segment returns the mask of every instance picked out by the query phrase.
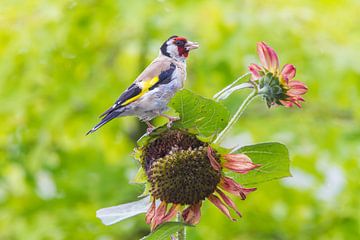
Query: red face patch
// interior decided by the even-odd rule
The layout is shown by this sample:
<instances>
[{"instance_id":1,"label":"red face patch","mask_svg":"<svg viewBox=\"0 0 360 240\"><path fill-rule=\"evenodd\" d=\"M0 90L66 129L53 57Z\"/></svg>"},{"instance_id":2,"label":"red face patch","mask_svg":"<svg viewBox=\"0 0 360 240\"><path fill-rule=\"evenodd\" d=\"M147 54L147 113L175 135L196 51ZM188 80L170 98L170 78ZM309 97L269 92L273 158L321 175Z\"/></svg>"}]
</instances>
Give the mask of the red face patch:
<instances>
[{"instance_id":1,"label":"red face patch","mask_svg":"<svg viewBox=\"0 0 360 240\"><path fill-rule=\"evenodd\" d=\"M187 39L183 37L177 37L175 38L174 39L174 43L177 47L178 48L179 56L188 57L188 55L189 51L187 49L186 51L185 44L187 43Z\"/></svg>"},{"instance_id":2,"label":"red face patch","mask_svg":"<svg viewBox=\"0 0 360 240\"><path fill-rule=\"evenodd\" d=\"M184 41L186 44L187 40L187 39L183 37L177 37L173 40L178 41Z\"/></svg>"},{"instance_id":3,"label":"red face patch","mask_svg":"<svg viewBox=\"0 0 360 240\"><path fill-rule=\"evenodd\" d=\"M186 47L178 47L178 51L180 56L182 56L186 58L188 57L189 51L184 48Z\"/></svg>"}]
</instances>

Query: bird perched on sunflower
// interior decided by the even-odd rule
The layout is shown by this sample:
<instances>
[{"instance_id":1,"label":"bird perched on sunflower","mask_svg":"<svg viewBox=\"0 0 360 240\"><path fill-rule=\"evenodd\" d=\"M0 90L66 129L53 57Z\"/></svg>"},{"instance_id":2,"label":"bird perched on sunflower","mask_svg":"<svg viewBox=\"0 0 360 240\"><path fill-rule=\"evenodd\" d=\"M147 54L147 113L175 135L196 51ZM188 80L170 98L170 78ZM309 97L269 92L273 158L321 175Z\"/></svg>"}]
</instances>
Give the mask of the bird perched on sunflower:
<instances>
[{"instance_id":1,"label":"bird perched on sunflower","mask_svg":"<svg viewBox=\"0 0 360 240\"><path fill-rule=\"evenodd\" d=\"M186 78L186 60L190 51L199 47L198 43L189 41L184 37L172 36L164 42L160 48L159 56L152 61L151 63L121 95L114 104L113 106L100 115L101 121L92 128L87 134L94 132L108 122L115 118L125 116L135 116L146 123L148 127L146 132L150 133L155 127L149 121L158 116L169 118L168 127L178 118L162 114L168 109L167 104L177 91L183 88L184 82Z\"/></svg>"}]
</instances>

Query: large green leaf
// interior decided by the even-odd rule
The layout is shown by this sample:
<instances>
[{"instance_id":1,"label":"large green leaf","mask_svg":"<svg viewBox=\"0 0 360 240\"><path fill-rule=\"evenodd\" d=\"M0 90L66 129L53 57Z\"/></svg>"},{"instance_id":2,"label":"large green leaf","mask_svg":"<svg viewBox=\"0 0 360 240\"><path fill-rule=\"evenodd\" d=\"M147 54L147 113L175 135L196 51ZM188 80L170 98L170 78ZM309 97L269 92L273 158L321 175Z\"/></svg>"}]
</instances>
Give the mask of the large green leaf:
<instances>
[{"instance_id":1,"label":"large green leaf","mask_svg":"<svg viewBox=\"0 0 360 240\"><path fill-rule=\"evenodd\" d=\"M236 152L245 154L250 157L253 162L262 165L246 174L231 173L227 174L235 179L235 180L244 185L253 185L259 183L281 178L291 176L289 168L289 155L288 150L284 144L273 142L268 143L263 143L247 146L241 148Z\"/></svg>"},{"instance_id":2,"label":"large green leaf","mask_svg":"<svg viewBox=\"0 0 360 240\"><path fill-rule=\"evenodd\" d=\"M180 114L180 120L174 123L174 127L176 127L190 130L197 134L205 136L211 136L218 133L225 128L228 123L230 114L228 110L220 103L214 101L214 100L205 98L195 94L188 90L181 90L176 94L168 105Z\"/></svg>"},{"instance_id":3,"label":"large green leaf","mask_svg":"<svg viewBox=\"0 0 360 240\"><path fill-rule=\"evenodd\" d=\"M185 227L195 227L192 225L186 224L182 222L166 222L155 229L155 231L144 237L140 240L166 240L170 239L170 236Z\"/></svg>"}]
</instances>

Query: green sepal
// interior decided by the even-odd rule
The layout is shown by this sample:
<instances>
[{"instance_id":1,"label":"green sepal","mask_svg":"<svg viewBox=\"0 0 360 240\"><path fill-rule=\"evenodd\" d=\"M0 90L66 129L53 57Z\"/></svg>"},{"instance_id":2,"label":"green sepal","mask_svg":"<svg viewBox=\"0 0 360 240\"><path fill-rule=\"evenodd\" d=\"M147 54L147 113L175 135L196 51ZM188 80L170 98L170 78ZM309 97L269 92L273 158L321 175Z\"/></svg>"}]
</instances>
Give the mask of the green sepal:
<instances>
[{"instance_id":1,"label":"green sepal","mask_svg":"<svg viewBox=\"0 0 360 240\"><path fill-rule=\"evenodd\" d=\"M131 183L142 184L147 182L147 176L144 169L141 167L139 167L138 171L134 178L129 182Z\"/></svg>"},{"instance_id":2,"label":"green sepal","mask_svg":"<svg viewBox=\"0 0 360 240\"><path fill-rule=\"evenodd\" d=\"M143 193L137 197L144 197L150 194L150 187L151 187L149 183L147 183L143 186L145 186L144 189Z\"/></svg>"}]
</instances>

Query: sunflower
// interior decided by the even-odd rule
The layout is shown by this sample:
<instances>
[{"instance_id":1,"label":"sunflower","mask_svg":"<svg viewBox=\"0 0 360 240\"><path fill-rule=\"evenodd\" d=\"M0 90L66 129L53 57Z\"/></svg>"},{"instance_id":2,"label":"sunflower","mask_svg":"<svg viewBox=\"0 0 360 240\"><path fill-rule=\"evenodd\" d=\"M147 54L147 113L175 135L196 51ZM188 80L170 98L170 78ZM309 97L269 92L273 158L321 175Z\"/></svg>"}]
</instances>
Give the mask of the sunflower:
<instances>
[{"instance_id":1,"label":"sunflower","mask_svg":"<svg viewBox=\"0 0 360 240\"><path fill-rule=\"evenodd\" d=\"M255 64L250 64L248 68L251 73L251 79L254 83L258 84L260 89L259 94L263 95L269 108L271 105L282 105L286 107L292 107L295 103L299 108L304 100L302 96L307 92L308 88L303 82L295 80L296 70L295 66L291 64L285 64L281 70L280 69L278 57L275 50L263 42L257 43L257 50L261 65Z\"/></svg>"},{"instance_id":2,"label":"sunflower","mask_svg":"<svg viewBox=\"0 0 360 240\"><path fill-rule=\"evenodd\" d=\"M180 212L184 222L190 224L197 224L200 220L202 202L207 199L213 204L232 221L237 221L231 215L230 210L233 210L237 215L241 217L241 215L232 199L226 194L228 193L239 197L244 201L249 193L255 191L257 188L246 188L224 174L224 170L229 170L241 174L245 174L259 166L253 163L249 157L243 154L220 154L207 143L200 140L194 135L181 130L169 130L159 135L137 150L141 152L140 160L142 167L146 174L148 187L151 203L146 215L146 222L150 225L152 230L162 223L169 221Z\"/></svg>"}]
</instances>

